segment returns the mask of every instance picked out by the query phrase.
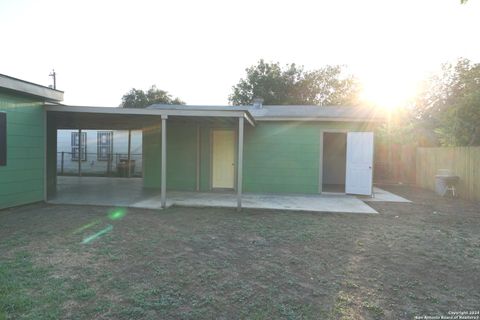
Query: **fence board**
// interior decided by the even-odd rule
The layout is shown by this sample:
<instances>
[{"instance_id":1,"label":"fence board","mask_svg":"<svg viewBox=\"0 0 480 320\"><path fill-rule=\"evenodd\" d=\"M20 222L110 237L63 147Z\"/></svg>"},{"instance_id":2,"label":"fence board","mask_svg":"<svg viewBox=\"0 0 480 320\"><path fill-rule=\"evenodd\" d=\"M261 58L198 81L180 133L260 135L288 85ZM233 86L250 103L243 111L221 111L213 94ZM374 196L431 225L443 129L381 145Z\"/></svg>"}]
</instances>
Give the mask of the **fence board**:
<instances>
[{"instance_id":1,"label":"fence board","mask_svg":"<svg viewBox=\"0 0 480 320\"><path fill-rule=\"evenodd\" d=\"M439 169L448 169L454 174L460 176L460 181L457 187L458 195L463 198L471 200L480 200L480 147L442 147L440 148L417 148L416 157L416 184L421 187L434 190L435 186L435 176Z\"/></svg>"}]
</instances>

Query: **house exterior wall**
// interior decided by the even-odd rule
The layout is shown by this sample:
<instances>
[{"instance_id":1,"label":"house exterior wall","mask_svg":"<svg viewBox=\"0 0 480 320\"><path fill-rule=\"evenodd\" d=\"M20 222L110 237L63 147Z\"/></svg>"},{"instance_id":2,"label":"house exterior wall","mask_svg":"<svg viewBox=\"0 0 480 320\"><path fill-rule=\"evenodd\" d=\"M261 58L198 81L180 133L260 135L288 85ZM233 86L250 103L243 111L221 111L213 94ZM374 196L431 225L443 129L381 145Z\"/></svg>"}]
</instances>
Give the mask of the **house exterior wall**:
<instances>
[{"instance_id":1,"label":"house exterior wall","mask_svg":"<svg viewBox=\"0 0 480 320\"><path fill-rule=\"evenodd\" d=\"M257 122L256 127L246 126L245 131L243 173L243 192L264 193L319 193L319 183L321 148L320 135L322 131L372 131L373 129L362 123L332 122L304 122L271 121L267 122ZM167 120L167 189L182 191L195 191L197 182L197 124L176 122ZM143 134L144 152L144 187L160 188L161 133L160 127ZM200 133L199 191L211 191L211 130L215 128L222 128L227 127L237 130L237 125L213 124L199 124Z\"/></svg>"},{"instance_id":2,"label":"house exterior wall","mask_svg":"<svg viewBox=\"0 0 480 320\"><path fill-rule=\"evenodd\" d=\"M256 127L247 129L245 133L244 156L244 192L276 193L314 193L318 192L319 144L319 126L315 124L308 124L293 122L281 122L269 123L259 123Z\"/></svg>"},{"instance_id":3,"label":"house exterior wall","mask_svg":"<svg viewBox=\"0 0 480 320\"><path fill-rule=\"evenodd\" d=\"M157 127L151 127L143 130L142 138L143 154L143 182L145 188L160 188L161 172L161 129L160 125ZM168 131L167 134L168 137Z\"/></svg>"},{"instance_id":4,"label":"house exterior wall","mask_svg":"<svg viewBox=\"0 0 480 320\"><path fill-rule=\"evenodd\" d=\"M0 166L0 208L5 208L44 200L44 177L45 155L45 113L42 107L42 102L30 98L26 98L15 95L0 92L0 112L6 112L7 116L7 161L6 166Z\"/></svg>"},{"instance_id":5,"label":"house exterior wall","mask_svg":"<svg viewBox=\"0 0 480 320\"><path fill-rule=\"evenodd\" d=\"M97 131L110 131L113 133L112 154L112 171L117 172L115 167L117 155L121 154L124 158L128 151L128 131L124 130L82 130L82 133L86 133L86 150L87 154L86 161L82 161L82 173L87 174L105 174L108 169L108 161L104 160L98 160L97 155ZM72 160L72 153L71 136L73 132L78 132L78 130L57 130L57 172L61 172L62 152L64 153L63 158L63 170L64 174L76 174L78 171L78 160ZM131 131L131 160L135 160L135 168L131 175L141 175L142 171L142 132L137 130Z\"/></svg>"}]
</instances>

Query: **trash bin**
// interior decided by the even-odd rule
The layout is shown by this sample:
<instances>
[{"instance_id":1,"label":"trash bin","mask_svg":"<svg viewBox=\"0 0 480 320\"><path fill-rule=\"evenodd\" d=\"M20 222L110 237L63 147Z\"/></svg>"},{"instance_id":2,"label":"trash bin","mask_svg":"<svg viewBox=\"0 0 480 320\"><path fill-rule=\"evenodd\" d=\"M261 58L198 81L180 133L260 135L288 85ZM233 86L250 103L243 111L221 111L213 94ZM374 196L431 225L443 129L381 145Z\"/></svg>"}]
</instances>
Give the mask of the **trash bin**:
<instances>
[{"instance_id":1,"label":"trash bin","mask_svg":"<svg viewBox=\"0 0 480 320\"><path fill-rule=\"evenodd\" d=\"M439 195L443 195L445 192L447 185L446 187L446 183L445 179L442 178L445 176L440 175L436 175L435 178L435 193L437 193Z\"/></svg>"},{"instance_id":2,"label":"trash bin","mask_svg":"<svg viewBox=\"0 0 480 320\"><path fill-rule=\"evenodd\" d=\"M128 177L128 159L120 159L118 164L117 165L117 175L120 177ZM130 160L130 176L133 176L135 167L135 160Z\"/></svg>"},{"instance_id":3,"label":"trash bin","mask_svg":"<svg viewBox=\"0 0 480 320\"><path fill-rule=\"evenodd\" d=\"M456 188L455 188L459 180L459 177L451 173L450 170L446 169L439 169L436 176L435 177L435 192L441 196L445 196L447 192L447 191L451 191L452 194L455 198L455 192Z\"/></svg>"}]
</instances>

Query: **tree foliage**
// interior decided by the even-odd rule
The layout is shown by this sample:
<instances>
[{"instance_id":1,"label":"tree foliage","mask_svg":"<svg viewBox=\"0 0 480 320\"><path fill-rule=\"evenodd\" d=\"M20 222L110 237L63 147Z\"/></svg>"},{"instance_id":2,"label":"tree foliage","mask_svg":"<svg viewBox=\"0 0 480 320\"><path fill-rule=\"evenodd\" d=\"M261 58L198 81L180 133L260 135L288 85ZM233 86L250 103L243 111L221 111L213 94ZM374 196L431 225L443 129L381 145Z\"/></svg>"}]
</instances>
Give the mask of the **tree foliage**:
<instances>
[{"instance_id":1,"label":"tree foliage","mask_svg":"<svg viewBox=\"0 0 480 320\"><path fill-rule=\"evenodd\" d=\"M416 117L420 125L433 131L437 134L439 140L442 145L455 146L480 145L480 64L475 64L467 59L460 59L454 64L445 64L442 68L442 72L438 75L433 77L428 81L415 106Z\"/></svg>"},{"instance_id":2,"label":"tree foliage","mask_svg":"<svg viewBox=\"0 0 480 320\"><path fill-rule=\"evenodd\" d=\"M294 63L286 65L283 69L279 63L267 63L262 59L257 64L246 69L246 77L241 79L237 85L233 86L233 91L229 98L230 103L234 105L246 105L251 104L254 98L259 97L264 99L264 103L268 105L283 105L287 104L296 105L352 105L358 103L358 98L359 86L355 78L350 75L345 75L342 67L337 65L332 66L328 65L318 70L306 71L302 66L298 66Z\"/></svg>"},{"instance_id":3,"label":"tree foliage","mask_svg":"<svg viewBox=\"0 0 480 320\"><path fill-rule=\"evenodd\" d=\"M124 108L144 108L150 105L155 104L186 104L182 101L178 97L174 98L166 91L158 89L155 85L152 85L150 89L147 91L140 90L133 88L127 93L122 97L122 102L120 106Z\"/></svg>"}]
</instances>

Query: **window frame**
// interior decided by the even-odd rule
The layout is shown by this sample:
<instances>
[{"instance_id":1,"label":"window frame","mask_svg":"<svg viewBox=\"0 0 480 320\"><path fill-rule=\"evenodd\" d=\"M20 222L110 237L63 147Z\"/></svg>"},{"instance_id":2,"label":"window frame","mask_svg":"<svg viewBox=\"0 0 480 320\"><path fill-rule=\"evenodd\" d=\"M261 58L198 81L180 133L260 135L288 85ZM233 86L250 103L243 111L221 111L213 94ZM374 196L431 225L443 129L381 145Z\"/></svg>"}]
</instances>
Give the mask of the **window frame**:
<instances>
[{"instance_id":1,"label":"window frame","mask_svg":"<svg viewBox=\"0 0 480 320\"><path fill-rule=\"evenodd\" d=\"M79 145L78 135L79 133L78 131L74 131L72 132L71 133L71 161L73 161L77 162L79 157L78 153ZM81 161L83 162L87 161L87 132L81 132L82 142L82 144L80 152Z\"/></svg>"},{"instance_id":2,"label":"window frame","mask_svg":"<svg viewBox=\"0 0 480 320\"><path fill-rule=\"evenodd\" d=\"M112 158L111 157L113 150L113 131L97 131L97 161L108 161ZM102 143L102 136L106 136L107 141L104 143ZM107 151L105 156L102 151L103 148L107 148Z\"/></svg>"}]
</instances>

